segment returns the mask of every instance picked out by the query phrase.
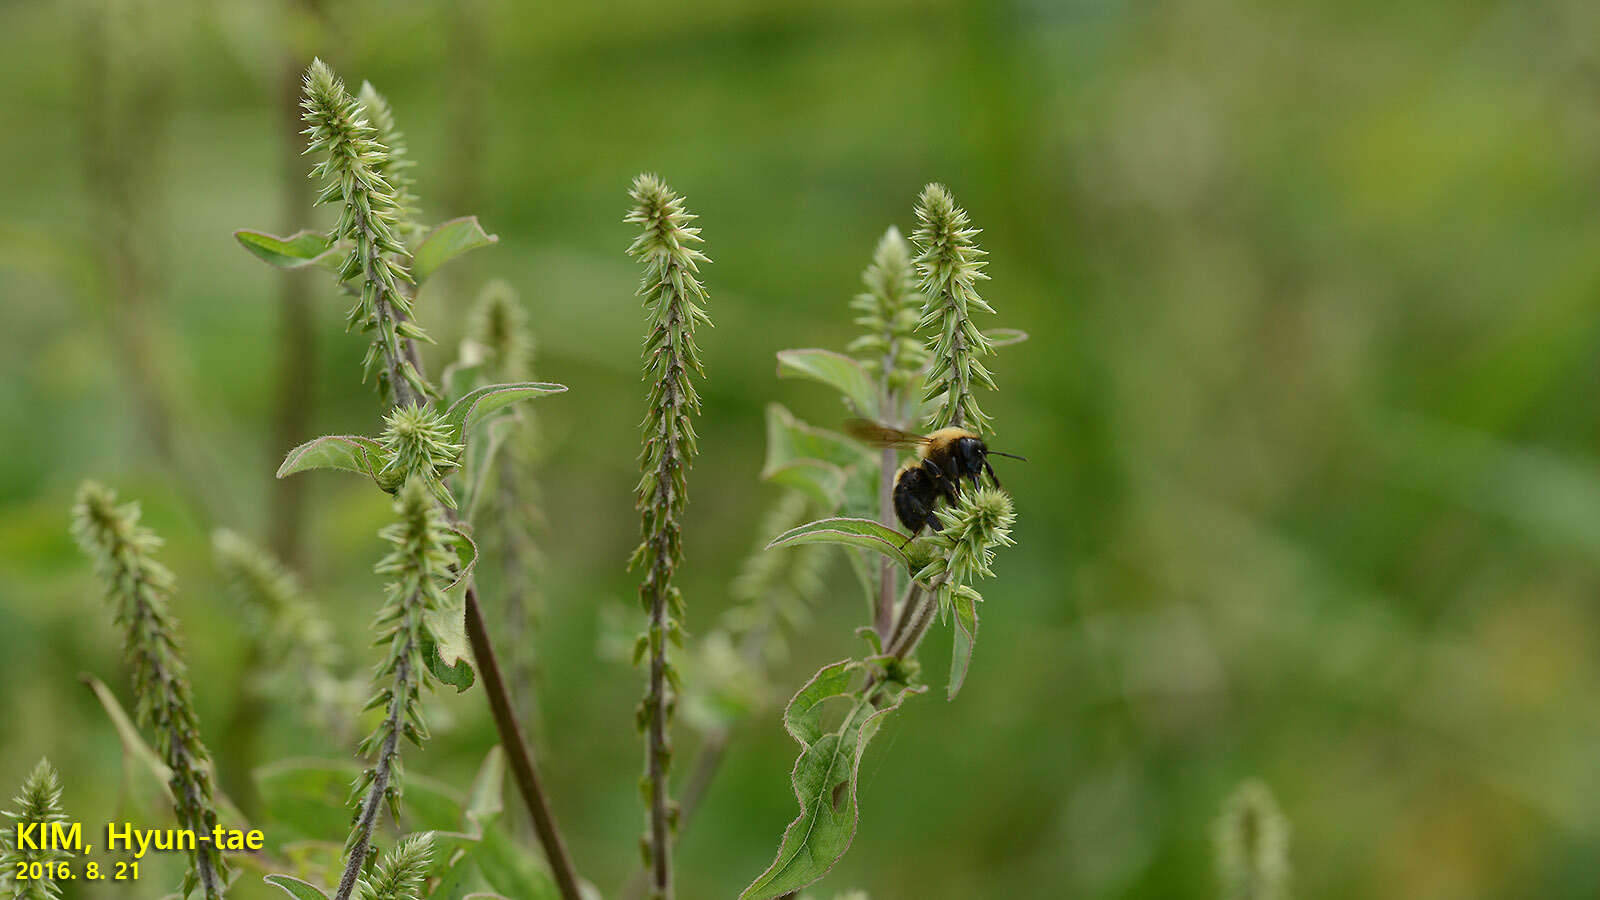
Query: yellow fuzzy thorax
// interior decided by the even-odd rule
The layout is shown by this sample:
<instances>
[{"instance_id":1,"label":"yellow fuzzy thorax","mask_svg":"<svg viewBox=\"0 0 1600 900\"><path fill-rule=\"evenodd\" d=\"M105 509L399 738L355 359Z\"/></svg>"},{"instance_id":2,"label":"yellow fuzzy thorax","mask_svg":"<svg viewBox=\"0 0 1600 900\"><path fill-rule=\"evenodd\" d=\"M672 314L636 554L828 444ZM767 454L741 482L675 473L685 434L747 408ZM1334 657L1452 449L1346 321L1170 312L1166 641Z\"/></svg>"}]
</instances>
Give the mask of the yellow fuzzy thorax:
<instances>
[{"instance_id":1,"label":"yellow fuzzy thorax","mask_svg":"<svg viewBox=\"0 0 1600 900\"><path fill-rule=\"evenodd\" d=\"M918 454L920 458L926 459L947 455L951 451L953 443L962 438L978 438L977 434L967 429L958 427L946 427L930 433L918 447Z\"/></svg>"}]
</instances>

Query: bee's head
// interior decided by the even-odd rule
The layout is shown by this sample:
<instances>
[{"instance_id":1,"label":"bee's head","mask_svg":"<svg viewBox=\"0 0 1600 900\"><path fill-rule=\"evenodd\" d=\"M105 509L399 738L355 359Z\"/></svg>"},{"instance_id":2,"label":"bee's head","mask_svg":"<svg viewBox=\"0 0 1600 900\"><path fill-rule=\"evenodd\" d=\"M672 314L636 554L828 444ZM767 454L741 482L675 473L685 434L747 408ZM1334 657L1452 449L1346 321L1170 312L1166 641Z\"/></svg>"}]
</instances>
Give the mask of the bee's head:
<instances>
[{"instance_id":1,"label":"bee's head","mask_svg":"<svg viewBox=\"0 0 1600 900\"><path fill-rule=\"evenodd\" d=\"M988 452L986 445L981 439L974 437L963 437L956 440L952 448L952 453L961 476L975 479L984 472L985 458Z\"/></svg>"}]
</instances>

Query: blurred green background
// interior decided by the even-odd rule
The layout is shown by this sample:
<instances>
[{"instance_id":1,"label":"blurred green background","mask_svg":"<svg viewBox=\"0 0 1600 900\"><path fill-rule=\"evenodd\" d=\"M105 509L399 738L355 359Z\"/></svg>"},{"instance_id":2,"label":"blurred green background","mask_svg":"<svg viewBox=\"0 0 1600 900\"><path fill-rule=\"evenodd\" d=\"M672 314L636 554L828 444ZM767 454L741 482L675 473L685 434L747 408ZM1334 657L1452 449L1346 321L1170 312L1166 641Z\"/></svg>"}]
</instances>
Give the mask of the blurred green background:
<instances>
[{"instance_id":1,"label":"blurred green background","mask_svg":"<svg viewBox=\"0 0 1600 900\"><path fill-rule=\"evenodd\" d=\"M0 433L0 660L0 788L8 796L40 753L64 770L68 809L89 824L113 813L124 782L114 731L76 676L91 672L127 698L116 633L66 525L73 488L90 475L145 503L147 522L166 537L203 725L231 787L253 760L350 752L273 708L255 748L227 740L243 696L244 635L209 554L212 526L268 537L282 451L283 279L234 244L233 228L327 227L289 150L286 86L314 53L387 92L410 141L427 221L476 212L501 243L461 262L418 301L438 372L479 283L501 275L519 289L539 338L538 375L572 389L541 404L547 564L539 752L579 868L611 895L637 860L638 673L597 657L604 607L631 604L641 319L622 217L634 173L660 171L702 216L714 321L682 580L693 630L711 625L774 489L760 483L763 405L775 399L821 425L846 415L825 389L774 377L774 350L849 342L848 300L883 228L912 229L912 202L925 181L945 181L985 233L995 325L1033 334L995 359L997 445L1032 457L1004 473L1019 505L1018 546L1000 556L969 681L953 704L930 691L887 725L863 764L863 828L822 892L862 886L877 897L1214 897L1211 823L1236 783L1264 778L1291 822L1295 894L1302 897L1593 897L1600 893L1600 215L1600 7L1587 0L1052 2L593 3L110 0L0 4ZM731 897L766 865L792 810L792 746L771 709L738 727L721 776L680 848L681 897ZM302 571L360 665L382 582L371 573L387 503L356 480L316 473L305 478ZM375 431L377 401L357 380L364 339L343 333L344 297L312 277L302 434ZM440 735L407 769L463 786L494 737L479 692L431 700ZM862 608L837 564L830 595L777 679L787 693L819 665L857 651ZM950 648L944 625L921 654L937 686ZM150 879L100 896L155 896L167 887Z\"/></svg>"}]
</instances>

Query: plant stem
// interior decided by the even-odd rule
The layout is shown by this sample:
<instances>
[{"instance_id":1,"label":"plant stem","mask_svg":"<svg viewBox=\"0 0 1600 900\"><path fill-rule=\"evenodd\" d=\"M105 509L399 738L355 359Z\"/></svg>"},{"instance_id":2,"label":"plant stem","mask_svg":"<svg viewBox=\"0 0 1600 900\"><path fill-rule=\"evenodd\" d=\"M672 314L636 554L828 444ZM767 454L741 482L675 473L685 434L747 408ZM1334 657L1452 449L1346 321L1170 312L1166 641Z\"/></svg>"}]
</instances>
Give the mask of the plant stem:
<instances>
[{"instance_id":1,"label":"plant stem","mask_svg":"<svg viewBox=\"0 0 1600 900\"><path fill-rule=\"evenodd\" d=\"M510 766L564 900L582 900L575 870L549 804L536 767L515 714L491 642L474 586L466 591L466 629L495 723Z\"/></svg>"},{"instance_id":2,"label":"plant stem","mask_svg":"<svg viewBox=\"0 0 1600 900\"><path fill-rule=\"evenodd\" d=\"M881 643L886 642L894 624L894 595L896 584L895 570L891 559L885 558L880 561L879 583L874 612L874 628ZM884 448L881 453L879 502L880 520L886 527L893 528L896 520L893 504L893 492L898 454L891 448Z\"/></svg>"},{"instance_id":3,"label":"plant stem","mask_svg":"<svg viewBox=\"0 0 1600 900\"><path fill-rule=\"evenodd\" d=\"M379 749L374 776L355 826L356 839L350 848L347 861L334 900L349 900L367 860L372 833L387 792L403 721L408 692L403 686L410 680L412 651L408 646L399 656L394 679L396 685L386 714L385 727L387 733Z\"/></svg>"}]
</instances>

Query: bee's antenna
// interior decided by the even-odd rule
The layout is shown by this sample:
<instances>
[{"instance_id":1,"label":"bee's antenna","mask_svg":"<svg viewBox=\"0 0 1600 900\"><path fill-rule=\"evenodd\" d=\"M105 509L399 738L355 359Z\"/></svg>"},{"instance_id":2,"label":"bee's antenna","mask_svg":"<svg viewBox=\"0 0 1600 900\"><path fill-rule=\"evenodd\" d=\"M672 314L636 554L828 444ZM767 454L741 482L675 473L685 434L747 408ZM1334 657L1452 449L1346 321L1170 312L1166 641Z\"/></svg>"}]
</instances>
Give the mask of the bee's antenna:
<instances>
[{"instance_id":1,"label":"bee's antenna","mask_svg":"<svg viewBox=\"0 0 1600 900\"><path fill-rule=\"evenodd\" d=\"M1004 457L1026 462L1027 458L1022 456L989 449L988 454L997 455Z\"/></svg>"}]
</instances>

